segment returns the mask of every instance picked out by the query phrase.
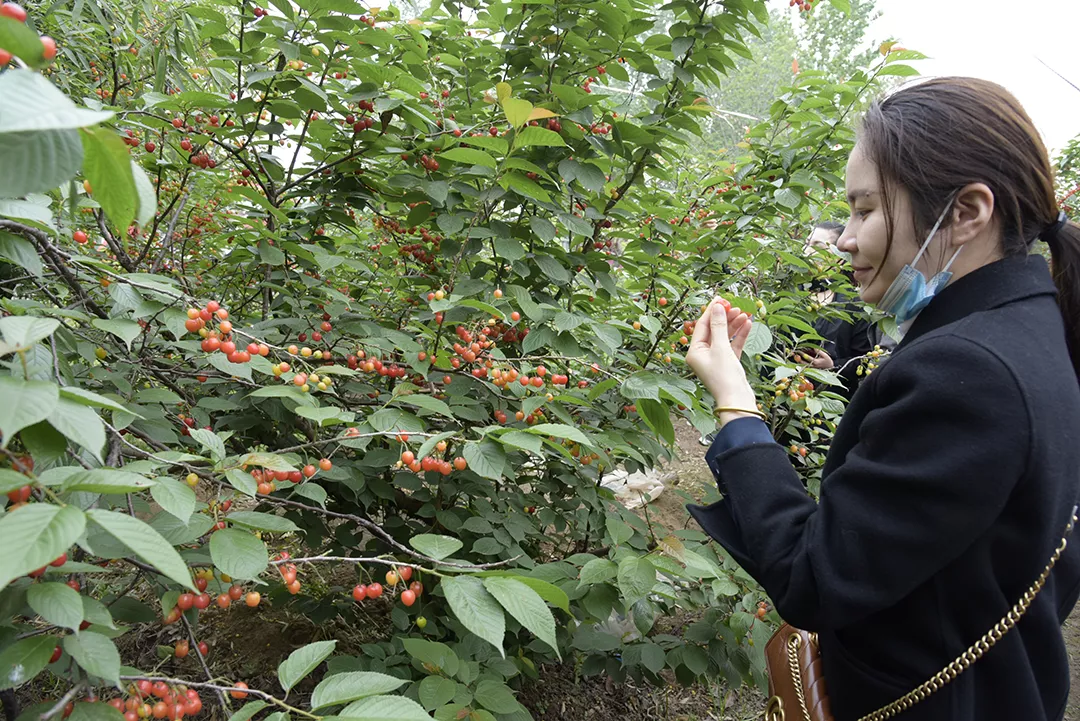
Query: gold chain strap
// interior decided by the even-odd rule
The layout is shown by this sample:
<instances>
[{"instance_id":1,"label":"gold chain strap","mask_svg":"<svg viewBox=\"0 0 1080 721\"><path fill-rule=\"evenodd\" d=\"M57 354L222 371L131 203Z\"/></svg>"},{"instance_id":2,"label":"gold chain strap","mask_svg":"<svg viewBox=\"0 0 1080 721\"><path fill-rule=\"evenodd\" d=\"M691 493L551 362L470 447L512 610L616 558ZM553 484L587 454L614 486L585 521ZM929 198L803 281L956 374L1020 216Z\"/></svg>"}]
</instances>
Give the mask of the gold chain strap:
<instances>
[{"instance_id":1,"label":"gold chain strap","mask_svg":"<svg viewBox=\"0 0 1080 721\"><path fill-rule=\"evenodd\" d=\"M798 650L801 644L802 640L798 633L792 633L787 640L788 659L792 677L795 681L794 687L799 701L799 707L803 715L804 721L811 721L804 693L801 672L798 661Z\"/></svg>"},{"instance_id":2,"label":"gold chain strap","mask_svg":"<svg viewBox=\"0 0 1080 721\"><path fill-rule=\"evenodd\" d=\"M1047 565L1035 582L999 622L980 639L930 679L906 695L868 715L861 717L858 721L884 721L924 700L956 678L995 645L1021 618L1045 583L1052 569L1066 548L1067 538L1078 519L1075 508L1060 542ZM809 721L800 682L796 686L806 720ZM796 679L801 679L797 667L793 666Z\"/></svg>"}]
</instances>

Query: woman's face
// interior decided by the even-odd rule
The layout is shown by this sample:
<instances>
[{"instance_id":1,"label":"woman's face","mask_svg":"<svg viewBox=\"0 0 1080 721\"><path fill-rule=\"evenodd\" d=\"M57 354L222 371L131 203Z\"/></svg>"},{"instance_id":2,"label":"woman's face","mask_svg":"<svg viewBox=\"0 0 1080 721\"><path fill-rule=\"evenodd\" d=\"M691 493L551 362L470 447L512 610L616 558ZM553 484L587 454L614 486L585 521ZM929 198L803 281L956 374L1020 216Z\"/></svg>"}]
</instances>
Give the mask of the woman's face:
<instances>
[{"instance_id":1,"label":"woman's face","mask_svg":"<svg viewBox=\"0 0 1080 721\"><path fill-rule=\"evenodd\" d=\"M887 230L882 197L876 167L864 152L861 145L857 143L849 159L847 167L846 187L851 217L837 243L838 250L850 253L852 270L862 301L873 305L879 302L904 265L912 260L918 251L918 243L915 238L908 193L902 189L895 189L891 196L894 221L893 246L887 256Z\"/></svg>"}]
</instances>

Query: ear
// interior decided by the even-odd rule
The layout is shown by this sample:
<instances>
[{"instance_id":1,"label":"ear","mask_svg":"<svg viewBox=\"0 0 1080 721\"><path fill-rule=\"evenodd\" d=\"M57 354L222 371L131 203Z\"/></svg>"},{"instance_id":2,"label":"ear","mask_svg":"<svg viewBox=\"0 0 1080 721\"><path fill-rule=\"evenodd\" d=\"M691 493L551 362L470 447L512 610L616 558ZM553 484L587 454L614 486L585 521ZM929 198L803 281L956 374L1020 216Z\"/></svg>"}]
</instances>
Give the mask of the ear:
<instances>
[{"instance_id":1,"label":"ear","mask_svg":"<svg viewBox=\"0 0 1080 721\"><path fill-rule=\"evenodd\" d=\"M952 214L949 243L953 246L960 246L973 241L991 231L994 209L994 195L987 185L980 183L972 183L962 188L955 199Z\"/></svg>"}]
</instances>

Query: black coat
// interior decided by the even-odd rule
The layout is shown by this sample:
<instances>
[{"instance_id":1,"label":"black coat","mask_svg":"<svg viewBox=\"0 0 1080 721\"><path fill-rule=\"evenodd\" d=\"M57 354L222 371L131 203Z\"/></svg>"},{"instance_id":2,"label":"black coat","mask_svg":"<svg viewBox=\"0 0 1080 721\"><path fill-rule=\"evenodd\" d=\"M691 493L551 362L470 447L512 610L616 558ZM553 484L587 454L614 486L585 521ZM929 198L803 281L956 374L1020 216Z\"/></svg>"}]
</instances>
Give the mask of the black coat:
<instances>
[{"instance_id":1,"label":"black coat","mask_svg":"<svg viewBox=\"0 0 1080 721\"><path fill-rule=\"evenodd\" d=\"M1063 324L1046 262L1035 255L996 261L953 282L919 316L895 352L859 388L836 432L825 464L820 504L807 495L782 446L760 442L729 449L710 463L725 497L715 505L689 508L697 520L767 590L781 616L794 625L818 632L827 685L837 721L850 721L896 699L932 676L991 628L1036 580L1058 545L1080 492L1080 387L1067 352ZM1069 689L1068 660L1060 628L1080 594L1080 529L1019 625L950 685L896 718L906 721L1055 721L1062 718Z\"/></svg>"},{"instance_id":2,"label":"black coat","mask_svg":"<svg viewBox=\"0 0 1080 721\"><path fill-rule=\"evenodd\" d=\"M834 316L821 316L813 324L814 331L823 338L821 348L832 358L834 366L832 370L839 375L844 385L843 389L832 387L826 389L838 393L850 401L863 377L856 373L860 363L858 359L872 351L877 341L877 329L860 307L837 292L833 300L833 304L851 317L850 321Z\"/></svg>"}]
</instances>

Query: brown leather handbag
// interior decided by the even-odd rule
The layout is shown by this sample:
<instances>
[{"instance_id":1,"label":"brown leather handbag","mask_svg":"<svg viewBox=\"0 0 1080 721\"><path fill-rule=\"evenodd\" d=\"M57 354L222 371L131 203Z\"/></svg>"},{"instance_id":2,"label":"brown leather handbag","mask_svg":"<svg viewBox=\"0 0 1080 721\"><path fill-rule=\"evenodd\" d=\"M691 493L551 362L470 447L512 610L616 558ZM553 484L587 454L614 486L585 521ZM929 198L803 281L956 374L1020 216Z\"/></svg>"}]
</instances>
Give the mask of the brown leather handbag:
<instances>
[{"instance_id":1,"label":"brown leather handbag","mask_svg":"<svg viewBox=\"0 0 1080 721\"><path fill-rule=\"evenodd\" d=\"M818 644L817 634L798 629L784 623L767 644L765 652L769 683L769 696L765 717L766 721L833 721L828 698ZM1077 508L1074 507L1072 516L1058 545L1045 569L1023 596L991 630L930 679L904 696L863 717L858 721L884 721L922 701L949 683L981 657L1019 621L1045 583L1052 569L1066 548L1067 539L1077 520Z\"/></svg>"}]
</instances>

